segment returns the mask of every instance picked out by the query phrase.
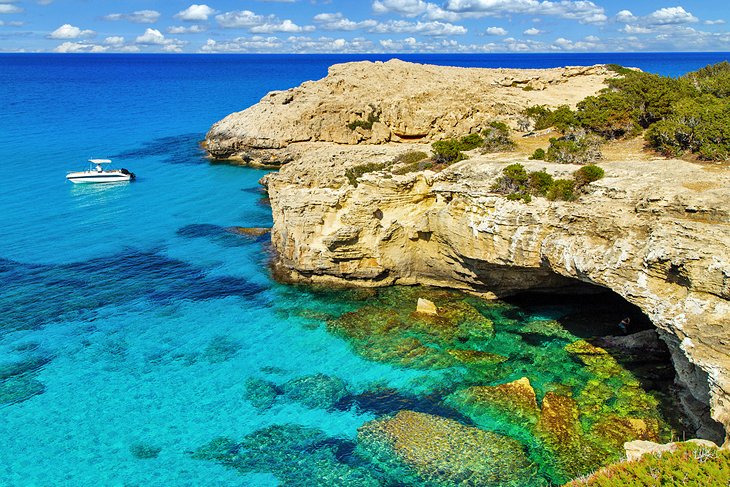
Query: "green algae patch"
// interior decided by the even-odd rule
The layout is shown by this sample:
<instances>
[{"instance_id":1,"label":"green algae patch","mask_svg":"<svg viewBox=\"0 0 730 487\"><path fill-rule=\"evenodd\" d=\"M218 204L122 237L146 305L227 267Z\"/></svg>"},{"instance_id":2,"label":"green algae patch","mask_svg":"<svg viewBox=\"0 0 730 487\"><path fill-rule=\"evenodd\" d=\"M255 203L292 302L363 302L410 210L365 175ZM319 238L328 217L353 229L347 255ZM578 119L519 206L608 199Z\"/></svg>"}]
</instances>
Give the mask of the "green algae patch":
<instances>
[{"instance_id":1,"label":"green algae patch","mask_svg":"<svg viewBox=\"0 0 730 487\"><path fill-rule=\"evenodd\" d=\"M565 487L653 487L676 486L696 487L725 486L730 485L730 451L723 449L706 448L688 443L678 445L676 451L643 455L639 460L616 463L601 469L590 475L569 482Z\"/></svg>"},{"instance_id":2,"label":"green algae patch","mask_svg":"<svg viewBox=\"0 0 730 487\"><path fill-rule=\"evenodd\" d=\"M521 444L511 438L464 425L452 420L428 414L404 410L392 417L368 422L358 430L358 448L384 471L392 472L392 476L403 480L404 485L446 486L451 485L505 487L531 484L538 474L528 459Z\"/></svg>"},{"instance_id":3,"label":"green algae patch","mask_svg":"<svg viewBox=\"0 0 730 487\"><path fill-rule=\"evenodd\" d=\"M449 291L398 287L383 290L358 309L344 314L328 321L327 327L329 331L346 339L357 353L367 359L411 368L434 369L443 369L467 363L492 364L504 362L506 358L481 350L494 335L492 322L478 311L463 294ZM420 296L436 303L438 314L432 315L416 312L416 304Z\"/></svg>"}]
</instances>

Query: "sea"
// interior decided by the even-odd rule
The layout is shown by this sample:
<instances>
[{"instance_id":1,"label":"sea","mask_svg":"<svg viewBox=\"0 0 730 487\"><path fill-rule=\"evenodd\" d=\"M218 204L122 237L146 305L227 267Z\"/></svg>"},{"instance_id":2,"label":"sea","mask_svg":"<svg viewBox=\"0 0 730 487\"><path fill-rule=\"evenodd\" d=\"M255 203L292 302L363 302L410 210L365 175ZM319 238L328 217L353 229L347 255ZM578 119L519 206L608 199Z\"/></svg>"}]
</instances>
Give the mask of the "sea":
<instances>
[{"instance_id":1,"label":"sea","mask_svg":"<svg viewBox=\"0 0 730 487\"><path fill-rule=\"evenodd\" d=\"M258 102L266 93L324 77L330 65L347 61L402 59L413 62L472 67L541 68L614 62L673 77L728 58L728 53L595 53L583 54L281 55L108 55L0 54L0 486L200 486L379 485L387 482L343 473L348 469L375 470L357 455L358 427L407 407L429 413L444 409L442 398L457 385L448 373L367 355L328 323L365 305L373 296L278 284L271 278L269 236L236 233L234 227L270 228L272 221L267 199L258 182L267 171L209 162L199 145L215 121ZM508 304L491 315L499 338L508 328L551 319L586 311L584 303L528 307ZM85 168L87 158L107 158L137 174L136 182L111 185L74 185L64 180L66 172ZM542 395L550 370L536 362L517 352L514 376L527 374ZM551 342L511 342L503 337L495 342L511 344L506 356L523 346L543 350L547 361ZM315 431L323 443L305 448L281 436L311 436ZM233 445L218 457L201 453L201 447L224 443L224 437ZM389 391L392 404L385 411L369 391ZM243 442L250 461L231 461Z\"/></svg>"}]
</instances>

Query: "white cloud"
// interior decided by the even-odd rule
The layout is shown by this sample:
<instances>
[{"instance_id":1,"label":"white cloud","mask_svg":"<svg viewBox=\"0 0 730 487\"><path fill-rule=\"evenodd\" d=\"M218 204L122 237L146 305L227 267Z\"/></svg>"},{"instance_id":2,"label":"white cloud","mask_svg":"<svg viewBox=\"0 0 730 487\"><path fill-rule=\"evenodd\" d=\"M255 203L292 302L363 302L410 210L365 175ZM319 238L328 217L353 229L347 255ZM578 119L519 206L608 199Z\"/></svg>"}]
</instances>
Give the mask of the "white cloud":
<instances>
[{"instance_id":1,"label":"white cloud","mask_svg":"<svg viewBox=\"0 0 730 487\"><path fill-rule=\"evenodd\" d=\"M527 29L524 31L523 32L524 35L531 35L529 36L538 35L544 32L534 27Z\"/></svg>"},{"instance_id":2,"label":"white cloud","mask_svg":"<svg viewBox=\"0 0 730 487\"><path fill-rule=\"evenodd\" d=\"M431 20L442 20L454 22L467 18L478 18L487 16L504 17L516 14L553 16L576 21L586 24L603 24L608 20L604 8L588 0L447 0L443 7L431 2L420 0L373 0L372 5L373 11L378 14L393 13L408 17L424 16Z\"/></svg>"},{"instance_id":3,"label":"white cloud","mask_svg":"<svg viewBox=\"0 0 730 487\"><path fill-rule=\"evenodd\" d=\"M196 24L195 25L185 26L172 26L167 29L167 33L175 35L184 34L188 34L201 33L206 31L206 27Z\"/></svg>"},{"instance_id":4,"label":"white cloud","mask_svg":"<svg viewBox=\"0 0 730 487\"><path fill-rule=\"evenodd\" d=\"M448 23L443 23L438 21L428 22L411 22L400 20L396 21L390 21L379 24L370 30L371 32L382 33L415 33L430 36L464 35L468 32L465 27Z\"/></svg>"},{"instance_id":5,"label":"white cloud","mask_svg":"<svg viewBox=\"0 0 730 487\"><path fill-rule=\"evenodd\" d=\"M136 11L129 14L113 13L103 17L104 20L115 21L119 21L123 20L135 23L145 24L149 24L157 22L161 14L159 12L152 10L139 10L141 11Z\"/></svg>"},{"instance_id":6,"label":"white cloud","mask_svg":"<svg viewBox=\"0 0 730 487\"><path fill-rule=\"evenodd\" d=\"M698 22L698 18L686 11L680 6L676 7L662 8L651 13L645 19L649 24L656 25L674 24L693 23Z\"/></svg>"},{"instance_id":7,"label":"white cloud","mask_svg":"<svg viewBox=\"0 0 730 487\"><path fill-rule=\"evenodd\" d=\"M358 22L353 21L345 17L340 13L321 13L314 16L314 20L320 29L335 31L350 31L375 27L378 23L376 20L366 20Z\"/></svg>"},{"instance_id":8,"label":"white cloud","mask_svg":"<svg viewBox=\"0 0 730 487\"><path fill-rule=\"evenodd\" d=\"M74 26L70 24L64 24L51 33L48 37L52 39L75 39L83 37L93 37L96 33L92 30L83 30L78 27Z\"/></svg>"},{"instance_id":9,"label":"white cloud","mask_svg":"<svg viewBox=\"0 0 730 487\"><path fill-rule=\"evenodd\" d=\"M316 29L312 26L300 26L288 19L280 22L266 23L254 26L250 28L250 32L261 34L280 32L290 33L309 32Z\"/></svg>"},{"instance_id":10,"label":"white cloud","mask_svg":"<svg viewBox=\"0 0 730 487\"><path fill-rule=\"evenodd\" d=\"M637 18L631 11L627 10L621 10L616 14L615 19L617 22L622 23L626 23L635 21Z\"/></svg>"},{"instance_id":11,"label":"white cloud","mask_svg":"<svg viewBox=\"0 0 730 487\"><path fill-rule=\"evenodd\" d=\"M0 3L0 14L9 14L22 13L24 10L21 8L11 4L4 3Z\"/></svg>"},{"instance_id":12,"label":"white cloud","mask_svg":"<svg viewBox=\"0 0 730 487\"><path fill-rule=\"evenodd\" d=\"M125 38L121 36L109 36L111 37L106 37L104 40L104 44L117 47L122 46L125 42Z\"/></svg>"},{"instance_id":13,"label":"white cloud","mask_svg":"<svg viewBox=\"0 0 730 487\"><path fill-rule=\"evenodd\" d=\"M167 39L159 30L155 29L147 28L144 33L135 39L136 44L144 46L160 46L164 52L182 52L182 47L187 43L176 39Z\"/></svg>"},{"instance_id":14,"label":"white cloud","mask_svg":"<svg viewBox=\"0 0 730 487\"><path fill-rule=\"evenodd\" d=\"M219 14L215 18L219 25L225 28L249 28L266 22L267 18L265 17L248 10L244 10L242 11L237 11L227 12L223 14ZM272 16L269 16L268 19L272 19Z\"/></svg>"},{"instance_id":15,"label":"white cloud","mask_svg":"<svg viewBox=\"0 0 730 487\"><path fill-rule=\"evenodd\" d=\"M186 21L207 21L210 16L217 12L207 5L203 4L193 4L186 9L177 13L174 17L181 20Z\"/></svg>"},{"instance_id":16,"label":"white cloud","mask_svg":"<svg viewBox=\"0 0 730 487\"><path fill-rule=\"evenodd\" d=\"M504 36L508 34L507 30L501 27L488 27L485 32L489 35L500 36Z\"/></svg>"},{"instance_id":17,"label":"white cloud","mask_svg":"<svg viewBox=\"0 0 730 487\"><path fill-rule=\"evenodd\" d=\"M63 53L97 53L106 52L108 48L105 46L83 42L65 42L55 48L54 47L54 52Z\"/></svg>"},{"instance_id":18,"label":"white cloud","mask_svg":"<svg viewBox=\"0 0 730 487\"><path fill-rule=\"evenodd\" d=\"M717 19L715 20L708 20L704 21L704 24L709 25L721 25L726 23L726 21L722 19Z\"/></svg>"},{"instance_id":19,"label":"white cloud","mask_svg":"<svg viewBox=\"0 0 730 487\"><path fill-rule=\"evenodd\" d=\"M372 5L373 11L379 14L394 12L406 16L414 17L425 13L429 7L429 3L419 0L375 0Z\"/></svg>"},{"instance_id":20,"label":"white cloud","mask_svg":"<svg viewBox=\"0 0 730 487\"><path fill-rule=\"evenodd\" d=\"M136 38L135 42L139 44L152 45L163 45L169 42L165 37L159 30L155 29L147 28L144 33Z\"/></svg>"}]
</instances>

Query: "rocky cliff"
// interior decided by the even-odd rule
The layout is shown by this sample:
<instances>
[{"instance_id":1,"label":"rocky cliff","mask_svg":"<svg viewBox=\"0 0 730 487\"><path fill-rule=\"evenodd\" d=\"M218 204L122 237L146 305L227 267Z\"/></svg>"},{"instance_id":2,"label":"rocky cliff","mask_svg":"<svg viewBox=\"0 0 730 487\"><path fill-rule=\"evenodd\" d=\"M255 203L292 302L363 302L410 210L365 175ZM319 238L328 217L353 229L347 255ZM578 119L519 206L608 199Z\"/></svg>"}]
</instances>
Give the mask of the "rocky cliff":
<instances>
[{"instance_id":1,"label":"rocky cliff","mask_svg":"<svg viewBox=\"0 0 730 487\"><path fill-rule=\"evenodd\" d=\"M271 92L257 104L241 112L232 114L214 125L206 136L206 148L213 158L272 164L287 162L294 157L285 149L292 144L315 141L345 144L427 141L479 131L496 117L514 122L525 106L539 104L551 106L572 105L601 89L603 80L616 74L602 66L520 70L514 69L476 69L422 65L393 60L384 63L359 62L331 66L327 78L284 91Z\"/></svg>"},{"instance_id":2,"label":"rocky cliff","mask_svg":"<svg viewBox=\"0 0 730 487\"><path fill-rule=\"evenodd\" d=\"M608 72L600 67L559 70L532 71L470 70L405 65L399 62L376 65L361 63L333 67L329 78L286 92L269 95L260 104L216 124L207 138L210 154L252 158L254 151L267 150L268 157L291 162L266 178L275 223L272 233L277 272L287 280L369 286L397 284L430 284L504 295L526 290L563 291L593 285L609 289L640 307L658 328L670 348L679 380L690 392L682 400L695 415L698 436L720 441L730 426L730 253L730 172L726 166L704 166L676 160L652 160L648 157L603 163L607 178L592 184L578 202L551 202L538 197L528 204L508 200L489 191L508 159L518 160L533 170L544 168L557 177L573 173L574 166L530 162L520 155L475 155L440 172L421 171L398 175L386 170L370 170L354 180L347 170L368 163L377 169L408 149L429 147L402 143L412 136L430 140L445 135L463 135L496 118L513 122L521 107L537 103L573 103L587 95L585 82L596 92ZM437 95L423 96L424 117L408 97L378 76L369 84L368 67L376 73L401 68L418 74L415 80L403 74L393 80L396 85L416 83L433 93L441 87L445 105L440 111ZM374 100L383 129L341 132L332 129L367 114L366 106ZM457 112L457 85L473 103ZM344 96L328 96L339 85L356 94L348 104ZM320 121L306 118L315 104L322 109ZM441 81L463 74L465 82ZM400 144L371 144L400 139ZM484 79L477 87L470 80Z\"/></svg>"}]
</instances>

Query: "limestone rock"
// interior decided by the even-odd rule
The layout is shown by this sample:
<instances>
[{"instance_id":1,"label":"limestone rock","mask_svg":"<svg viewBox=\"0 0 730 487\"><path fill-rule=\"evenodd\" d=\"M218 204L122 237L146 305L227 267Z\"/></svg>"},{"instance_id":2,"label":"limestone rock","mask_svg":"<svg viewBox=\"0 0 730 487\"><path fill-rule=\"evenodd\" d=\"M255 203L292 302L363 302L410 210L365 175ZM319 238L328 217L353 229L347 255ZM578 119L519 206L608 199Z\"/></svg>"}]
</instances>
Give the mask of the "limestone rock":
<instances>
[{"instance_id":1,"label":"limestone rock","mask_svg":"<svg viewBox=\"0 0 730 487\"><path fill-rule=\"evenodd\" d=\"M482 130L496 118L514 123L525 106L543 104L550 106L573 105L586 96L594 94L603 87L603 81L616 74L602 66L543 69L494 69L460 68L414 64L394 59L387 62L356 62L331 66L327 78L307 82L296 88L269 93L257 104L243 111L230 115L213 126L206 137L205 148L215 159L235 159L255 164L274 165L289 162L290 158L282 149L299 142L322 141L344 144L379 144L391 141L429 141Z\"/></svg>"},{"instance_id":2,"label":"limestone rock","mask_svg":"<svg viewBox=\"0 0 730 487\"><path fill-rule=\"evenodd\" d=\"M697 434L719 441L730 426L730 253L730 172L726 166L706 166L678 160L608 161L602 164L607 177L593 184L577 203L551 202L537 197L529 204L511 201L489 190L507 163L477 154L436 174L427 170L399 176L376 170L361 176L357 188L347 182L346 170L364 163L385 164L409 149L428 152L428 146L417 143L474 132L496 118L512 123L525 106L572 104L602 88L602 81L614 74L601 67L578 67L550 70L489 70L434 67L392 61L385 63L353 63L331 67L328 78L267 96L257 105L217 123L208 134L207 147L213 157L262 158L288 162L281 170L266 177L274 221L272 236L277 276L289 281L368 286L418 284L490 292L503 296L526 290L575 290L586 284L610 289L640 308L651 319L669 348L679 382L691 392L683 403L697 413ZM568 177L577 167L516 159L530 171L545 169L555 177ZM354 132L346 125L373 118L371 129ZM373 145L372 141L387 141L386 128L392 143ZM698 181L711 181L711 185L697 186ZM592 355L576 354L581 360Z\"/></svg>"},{"instance_id":3,"label":"limestone rock","mask_svg":"<svg viewBox=\"0 0 730 487\"><path fill-rule=\"evenodd\" d=\"M681 443L675 442L665 444L661 444L649 441L636 440L636 441L625 442L624 447L626 454L627 461L632 461L640 459L644 454L658 454L675 451ZM705 448L719 448L716 444L710 441L699 439L691 439L686 441L688 443L692 443Z\"/></svg>"},{"instance_id":4,"label":"limestone rock","mask_svg":"<svg viewBox=\"0 0 730 487\"><path fill-rule=\"evenodd\" d=\"M438 311L436 306L433 302L423 298L418 298L416 312L429 315L438 315Z\"/></svg>"}]
</instances>

